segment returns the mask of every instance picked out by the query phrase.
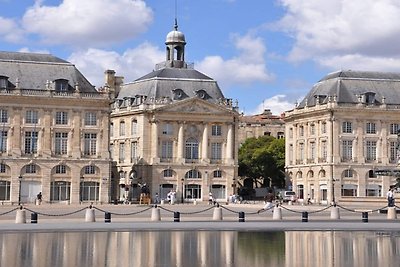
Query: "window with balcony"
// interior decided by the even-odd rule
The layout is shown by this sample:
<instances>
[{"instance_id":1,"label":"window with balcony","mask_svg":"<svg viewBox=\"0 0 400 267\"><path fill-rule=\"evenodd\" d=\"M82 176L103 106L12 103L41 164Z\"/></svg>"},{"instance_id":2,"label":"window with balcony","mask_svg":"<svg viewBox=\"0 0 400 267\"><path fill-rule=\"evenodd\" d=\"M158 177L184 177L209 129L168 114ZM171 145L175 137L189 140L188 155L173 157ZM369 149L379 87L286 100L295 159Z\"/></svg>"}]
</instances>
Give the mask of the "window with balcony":
<instances>
[{"instance_id":1,"label":"window with balcony","mask_svg":"<svg viewBox=\"0 0 400 267\"><path fill-rule=\"evenodd\" d=\"M348 161L352 159L352 153L353 149L352 144L353 146L353 141L351 140L342 140L342 160L344 161Z\"/></svg>"},{"instance_id":2,"label":"window with balcony","mask_svg":"<svg viewBox=\"0 0 400 267\"><path fill-rule=\"evenodd\" d=\"M221 160L222 158L222 143L211 143L211 160L215 161L217 160Z\"/></svg>"},{"instance_id":3,"label":"window with balcony","mask_svg":"<svg viewBox=\"0 0 400 267\"><path fill-rule=\"evenodd\" d=\"M369 161L374 161L376 160L376 156L377 142L375 141L366 141L366 160Z\"/></svg>"},{"instance_id":4,"label":"window with balcony","mask_svg":"<svg viewBox=\"0 0 400 267\"><path fill-rule=\"evenodd\" d=\"M169 140L163 140L161 146L162 144L161 155L161 159L165 160L168 159L172 159L173 155L173 142Z\"/></svg>"},{"instance_id":5,"label":"window with balcony","mask_svg":"<svg viewBox=\"0 0 400 267\"><path fill-rule=\"evenodd\" d=\"M119 125L119 136L125 136L125 122L123 121L121 121Z\"/></svg>"},{"instance_id":6,"label":"window with balcony","mask_svg":"<svg viewBox=\"0 0 400 267\"><path fill-rule=\"evenodd\" d=\"M138 133L138 123L136 119L133 119L131 122L131 135L137 135Z\"/></svg>"},{"instance_id":7,"label":"window with balcony","mask_svg":"<svg viewBox=\"0 0 400 267\"><path fill-rule=\"evenodd\" d=\"M38 139L38 132L36 131L26 131L25 134L25 146L24 150L25 154L33 154L37 153L38 143L37 145Z\"/></svg>"},{"instance_id":8,"label":"window with balcony","mask_svg":"<svg viewBox=\"0 0 400 267\"><path fill-rule=\"evenodd\" d=\"M188 160L197 160L199 157L199 144L197 140L193 138L189 138L186 142L185 151L185 159Z\"/></svg>"}]
</instances>

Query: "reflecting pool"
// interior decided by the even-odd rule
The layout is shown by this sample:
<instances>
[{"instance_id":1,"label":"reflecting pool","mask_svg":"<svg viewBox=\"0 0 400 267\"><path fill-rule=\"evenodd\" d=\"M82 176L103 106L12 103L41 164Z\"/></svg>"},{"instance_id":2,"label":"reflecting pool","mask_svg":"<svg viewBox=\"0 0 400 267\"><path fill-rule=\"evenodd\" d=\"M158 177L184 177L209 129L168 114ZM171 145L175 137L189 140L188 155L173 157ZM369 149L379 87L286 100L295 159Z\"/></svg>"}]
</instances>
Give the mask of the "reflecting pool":
<instances>
[{"instance_id":1,"label":"reflecting pool","mask_svg":"<svg viewBox=\"0 0 400 267\"><path fill-rule=\"evenodd\" d=\"M209 267L240 266L264 267L269 266L305 267L316 266L362 266L366 267L385 266L400 266L400 232L365 232L333 231L295 231L279 232L195 231L140 231L138 232L71 232L51 233L33 232L15 233L0 233L0 249L1 257L0 266L39 266L43 267L64 266L129 266L170 267L174 266L189 267L205 266Z\"/></svg>"}]
</instances>

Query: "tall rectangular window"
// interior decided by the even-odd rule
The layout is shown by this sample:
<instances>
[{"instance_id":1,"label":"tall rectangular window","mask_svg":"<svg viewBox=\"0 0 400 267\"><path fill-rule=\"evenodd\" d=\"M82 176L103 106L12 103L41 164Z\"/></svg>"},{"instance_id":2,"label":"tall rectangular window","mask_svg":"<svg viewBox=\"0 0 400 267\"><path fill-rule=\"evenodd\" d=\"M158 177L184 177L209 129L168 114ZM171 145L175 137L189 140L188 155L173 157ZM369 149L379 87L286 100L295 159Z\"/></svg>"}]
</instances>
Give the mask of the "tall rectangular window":
<instances>
[{"instance_id":1,"label":"tall rectangular window","mask_svg":"<svg viewBox=\"0 0 400 267\"><path fill-rule=\"evenodd\" d=\"M134 142L131 142L131 162L133 162L137 159L138 155L138 144L135 140Z\"/></svg>"},{"instance_id":2,"label":"tall rectangular window","mask_svg":"<svg viewBox=\"0 0 400 267\"><path fill-rule=\"evenodd\" d=\"M352 158L352 153L353 149L352 145L353 141L351 140L343 140L342 143L342 159L346 161L347 160L351 160Z\"/></svg>"},{"instance_id":3,"label":"tall rectangular window","mask_svg":"<svg viewBox=\"0 0 400 267\"><path fill-rule=\"evenodd\" d=\"M6 131L0 131L0 152L6 152L7 150L7 138L8 132Z\"/></svg>"},{"instance_id":4,"label":"tall rectangular window","mask_svg":"<svg viewBox=\"0 0 400 267\"><path fill-rule=\"evenodd\" d=\"M221 136L222 134L222 126L220 125L212 125L212 136Z\"/></svg>"},{"instance_id":5,"label":"tall rectangular window","mask_svg":"<svg viewBox=\"0 0 400 267\"><path fill-rule=\"evenodd\" d=\"M397 134L399 130L400 129L399 124L395 123L391 123L393 124L390 124L390 134Z\"/></svg>"},{"instance_id":6,"label":"tall rectangular window","mask_svg":"<svg viewBox=\"0 0 400 267\"><path fill-rule=\"evenodd\" d=\"M164 159L172 159L173 155L173 142L168 140L169 141L162 141L162 145L161 158Z\"/></svg>"},{"instance_id":7,"label":"tall rectangular window","mask_svg":"<svg viewBox=\"0 0 400 267\"><path fill-rule=\"evenodd\" d=\"M302 137L304 136L304 126L300 126L299 129L299 136Z\"/></svg>"},{"instance_id":8,"label":"tall rectangular window","mask_svg":"<svg viewBox=\"0 0 400 267\"><path fill-rule=\"evenodd\" d=\"M113 137L114 135L114 124L112 123L110 123L110 137Z\"/></svg>"},{"instance_id":9,"label":"tall rectangular window","mask_svg":"<svg viewBox=\"0 0 400 267\"><path fill-rule=\"evenodd\" d=\"M125 160L125 143L119 143L119 162L124 162Z\"/></svg>"},{"instance_id":10,"label":"tall rectangular window","mask_svg":"<svg viewBox=\"0 0 400 267\"><path fill-rule=\"evenodd\" d=\"M397 156L398 158L397 151L397 142L390 142L389 147L390 152L389 159L391 163L396 162L398 160Z\"/></svg>"},{"instance_id":11,"label":"tall rectangular window","mask_svg":"<svg viewBox=\"0 0 400 267\"><path fill-rule=\"evenodd\" d=\"M58 155L65 155L67 154L68 144L68 133L64 133L58 132L56 133L55 134L55 154Z\"/></svg>"},{"instance_id":12,"label":"tall rectangular window","mask_svg":"<svg viewBox=\"0 0 400 267\"><path fill-rule=\"evenodd\" d=\"M299 160L302 161L304 160L304 143L300 143L299 146Z\"/></svg>"},{"instance_id":13,"label":"tall rectangular window","mask_svg":"<svg viewBox=\"0 0 400 267\"><path fill-rule=\"evenodd\" d=\"M123 121L120 122L119 132L119 136L125 136L125 122Z\"/></svg>"},{"instance_id":14,"label":"tall rectangular window","mask_svg":"<svg viewBox=\"0 0 400 267\"><path fill-rule=\"evenodd\" d=\"M96 126L97 124L97 116L95 112L86 112L85 115L85 119L84 121L86 126Z\"/></svg>"},{"instance_id":15,"label":"tall rectangular window","mask_svg":"<svg viewBox=\"0 0 400 267\"><path fill-rule=\"evenodd\" d=\"M324 134L327 132L327 126L326 122L322 122L321 125L321 133Z\"/></svg>"},{"instance_id":16,"label":"tall rectangular window","mask_svg":"<svg viewBox=\"0 0 400 267\"><path fill-rule=\"evenodd\" d=\"M221 160L222 158L222 144L220 143L211 143L211 159L214 160Z\"/></svg>"},{"instance_id":17,"label":"tall rectangular window","mask_svg":"<svg viewBox=\"0 0 400 267\"><path fill-rule=\"evenodd\" d=\"M367 122L366 125L366 133L369 134L376 134L376 125L375 123Z\"/></svg>"},{"instance_id":18,"label":"tall rectangular window","mask_svg":"<svg viewBox=\"0 0 400 267\"><path fill-rule=\"evenodd\" d=\"M58 125L67 125L68 123L68 112L63 111L60 111L56 112L55 124L56 123Z\"/></svg>"},{"instance_id":19,"label":"tall rectangular window","mask_svg":"<svg viewBox=\"0 0 400 267\"><path fill-rule=\"evenodd\" d=\"M342 124L342 133L352 133L353 129L352 128L352 122L346 121L345 120Z\"/></svg>"},{"instance_id":20,"label":"tall rectangular window","mask_svg":"<svg viewBox=\"0 0 400 267\"><path fill-rule=\"evenodd\" d=\"M316 153L316 147L315 142L310 142L310 159L313 160L315 159Z\"/></svg>"},{"instance_id":21,"label":"tall rectangular window","mask_svg":"<svg viewBox=\"0 0 400 267\"><path fill-rule=\"evenodd\" d=\"M310 125L310 135L315 135L315 124L314 123Z\"/></svg>"},{"instance_id":22,"label":"tall rectangular window","mask_svg":"<svg viewBox=\"0 0 400 267\"><path fill-rule=\"evenodd\" d=\"M0 123L2 123L3 124L8 122L8 111L6 110L1 109L0 112Z\"/></svg>"},{"instance_id":23,"label":"tall rectangular window","mask_svg":"<svg viewBox=\"0 0 400 267\"><path fill-rule=\"evenodd\" d=\"M84 136L84 155L96 155L97 136L97 134L95 133L85 133Z\"/></svg>"},{"instance_id":24,"label":"tall rectangular window","mask_svg":"<svg viewBox=\"0 0 400 267\"><path fill-rule=\"evenodd\" d=\"M37 153L38 131L28 131L26 132L25 133L25 150L24 148L25 154L33 154Z\"/></svg>"},{"instance_id":25,"label":"tall rectangular window","mask_svg":"<svg viewBox=\"0 0 400 267\"><path fill-rule=\"evenodd\" d=\"M366 141L366 160L369 161L375 161L376 159L376 154L377 142L375 141Z\"/></svg>"},{"instance_id":26,"label":"tall rectangular window","mask_svg":"<svg viewBox=\"0 0 400 267\"><path fill-rule=\"evenodd\" d=\"M138 133L138 123L136 119L135 119L131 121L131 135L137 135Z\"/></svg>"},{"instance_id":27,"label":"tall rectangular window","mask_svg":"<svg viewBox=\"0 0 400 267\"><path fill-rule=\"evenodd\" d=\"M37 124L38 122L38 111L32 110L27 110L26 112L25 123L30 124Z\"/></svg>"},{"instance_id":28,"label":"tall rectangular window","mask_svg":"<svg viewBox=\"0 0 400 267\"><path fill-rule=\"evenodd\" d=\"M327 143L326 141L322 141L321 144L321 156L323 161L326 162L327 160L327 153L328 155L327 147Z\"/></svg>"}]
</instances>

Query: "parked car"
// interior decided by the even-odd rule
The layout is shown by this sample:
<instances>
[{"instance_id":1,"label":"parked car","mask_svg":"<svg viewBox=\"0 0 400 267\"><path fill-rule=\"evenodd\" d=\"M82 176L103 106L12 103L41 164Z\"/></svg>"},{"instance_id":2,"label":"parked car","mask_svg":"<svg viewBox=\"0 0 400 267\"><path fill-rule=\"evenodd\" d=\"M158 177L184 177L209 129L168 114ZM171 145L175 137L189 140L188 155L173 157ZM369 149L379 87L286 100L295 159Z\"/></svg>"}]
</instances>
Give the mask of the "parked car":
<instances>
[{"instance_id":1,"label":"parked car","mask_svg":"<svg viewBox=\"0 0 400 267\"><path fill-rule=\"evenodd\" d=\"M295 202L297 200L296 193L293 191L283 191L282 200L284 202L288 202L290 201Z\"/></svg>"}]
</instances>

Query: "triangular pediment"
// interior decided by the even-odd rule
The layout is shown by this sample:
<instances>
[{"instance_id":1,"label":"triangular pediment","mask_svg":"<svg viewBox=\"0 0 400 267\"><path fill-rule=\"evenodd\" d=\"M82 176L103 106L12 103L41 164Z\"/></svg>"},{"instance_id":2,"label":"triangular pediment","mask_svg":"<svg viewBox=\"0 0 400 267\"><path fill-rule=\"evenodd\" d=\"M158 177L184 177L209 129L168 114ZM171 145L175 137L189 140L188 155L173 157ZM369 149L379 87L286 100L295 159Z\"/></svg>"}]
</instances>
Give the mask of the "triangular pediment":
<instances>
[{"instance_id":1,"label":"triangular pediment","mask_svg":"<svg viewBox=\"0 0 400 267\"><path fill-rule=\"evenodd\" d=\"M233 111L228 109L221 105L217 104L210 103L206 101L194 98L195 99L191 99L184 101L179 101L179 102L164 106L162 108L158 109L159 111L175 113L185 113L208 114L225 114L230 113Z\"/></svg>"}]
</instances>

